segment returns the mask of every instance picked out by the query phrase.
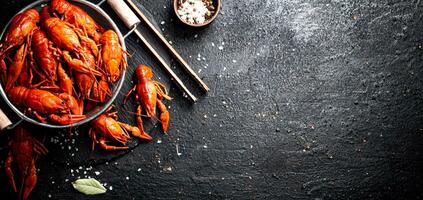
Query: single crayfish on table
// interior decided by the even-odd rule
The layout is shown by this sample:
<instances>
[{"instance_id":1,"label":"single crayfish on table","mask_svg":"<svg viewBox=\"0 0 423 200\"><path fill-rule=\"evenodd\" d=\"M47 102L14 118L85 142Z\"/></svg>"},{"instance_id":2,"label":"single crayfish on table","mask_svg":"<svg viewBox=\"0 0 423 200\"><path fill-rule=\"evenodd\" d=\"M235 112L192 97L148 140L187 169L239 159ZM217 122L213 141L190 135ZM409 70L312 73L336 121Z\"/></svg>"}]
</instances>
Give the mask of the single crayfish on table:
<instances>
[{"instance_id":1,"label":"single crayfish on table","mask_svg":"<svg viewBox=\"0 0 423 200\"><path fill-rule=\"evenodd\" d=\"M161 83L157 81L152 80L153 76L152 69L145 65L141 64L136 68L135 73L137 80L137 84L127 93L124 102L131 94L135 92L136 103L138 104L137 109L137 124L140 129L143 130L143 125L142 114L144 108L147 118L156 118L156 107L158 107L160 111L160 115L159 120L161 122L162 128L165 133L168 132L170 115L165 105L162 100L165 99L170 100L172 99L167 93L166 87Z\"/></svg>"},{"instance_id":2,"label":"single crayfish on table","mask_svg":"<svg viewBox=\"0 0 423 200\"><path fill-rule=\"evenodd\" d=\"M64 125L72 124L85 119L85 115L98 105L108 100L112 95L112 87L121 77L122 72L126 66L125 53L115 31L105 29L82 9L66 0L53 0L39 10L29 9L15 16L8 27L0 44L0 80L3 87L12 103L26 115L44 123Z\"/></svg>"},{"instance_id":3,"label":"single crayfish on table","mask_svg":"<svg viewBox=\"0 0 423 200\"><path fill-rule=\"evenodd\" d=\"M92 147L93 150L96 143L103 149L108 150L123 150L129 148L126 146L115 146L107 143L112 142L118 143L121 145L126 145L130 137L129 133L135 137L148 141L152 140L152 137L141 129L137 127L118 121L118 117L117 112L109 112L112 108L111 106L106 112L95 119L91 123L91 128L89 131L89 135L93 142Z\"/></svg>"},{"instance_id":4,"label":"single crayfish on table","mask_svg":"<svg viewBox=\"0 0 423 200\"><path fill-rule=\"evenodd\" d=\"M33 189L36 185L37 181L37 176L35 164L36 160L39 155L46 155L48 151L41 142L34 138L30 132L21 126L17 126L12 137L9 143L9 152L7 158L5 162L5 171L9 181L10 186L12 187L13 191L18 193L18 199L26 200ZM18 171L18 173L13 173L14 165Z\"/></svg>"}]
</instances>

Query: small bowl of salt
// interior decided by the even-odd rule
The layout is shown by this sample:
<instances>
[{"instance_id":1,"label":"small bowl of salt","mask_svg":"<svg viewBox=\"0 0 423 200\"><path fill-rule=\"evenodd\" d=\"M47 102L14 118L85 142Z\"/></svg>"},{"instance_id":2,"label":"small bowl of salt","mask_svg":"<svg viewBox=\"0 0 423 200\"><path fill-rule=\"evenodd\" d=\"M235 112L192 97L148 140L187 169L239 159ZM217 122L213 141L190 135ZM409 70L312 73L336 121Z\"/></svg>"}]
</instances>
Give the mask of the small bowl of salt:
<instances>
[{"instance_id":1,"label":"small bowl of salt","mask_svg":"<svg viewBox=\"0 0 423 200\"><path fill-rule=\"evenodd\" d=\"M220 10L221 4L221 0L174 0L174 10L176 15L180 20L183 23L189 26L196 27L202 27L207 25L214 21L218 14Z\"/></svg>"}]
</instances>

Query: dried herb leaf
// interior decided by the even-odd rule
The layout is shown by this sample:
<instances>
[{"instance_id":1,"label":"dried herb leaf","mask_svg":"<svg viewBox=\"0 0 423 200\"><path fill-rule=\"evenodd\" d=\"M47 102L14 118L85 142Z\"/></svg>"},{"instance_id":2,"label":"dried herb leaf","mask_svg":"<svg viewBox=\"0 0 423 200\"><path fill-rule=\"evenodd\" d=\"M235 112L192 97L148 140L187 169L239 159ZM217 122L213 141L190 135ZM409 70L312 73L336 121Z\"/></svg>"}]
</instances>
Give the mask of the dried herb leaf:
<instances>
[{"instance_id":1,"label":"dried herb leaf","mask_svg":"<svg viewBox=\"0 0 423 200\"><path fill-rule=\"evenodd\" d=\"M95 179L91 178L87 179L79 179L74 182L72 182L73 187L80 192L87 195L93 195L102 194L106 192L107 190L102 184Z\"/></svg>"}]
</instances>

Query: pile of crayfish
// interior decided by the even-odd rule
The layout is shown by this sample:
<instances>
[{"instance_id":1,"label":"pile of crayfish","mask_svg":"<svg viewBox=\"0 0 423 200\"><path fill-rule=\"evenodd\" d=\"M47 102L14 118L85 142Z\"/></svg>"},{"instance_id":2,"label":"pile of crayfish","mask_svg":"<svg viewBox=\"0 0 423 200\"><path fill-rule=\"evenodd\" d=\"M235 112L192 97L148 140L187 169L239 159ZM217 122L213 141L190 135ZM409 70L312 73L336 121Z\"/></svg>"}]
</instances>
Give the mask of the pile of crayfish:
<instances>
[{"instance_id":1,"label":"pile of crayfish","mask_svg":"<svg viewBox=\"0 0 423 200\"><path fill-rule=\"evenodd\" d=\"M26 115L34 118L41 122L64 125L74 123L85 119L85 114L99 104L107 100L112 94L111 88L120 78L122 70L126 67L125 56L117 35L113 30L106 30L98 24L83 10L77 6L65 0L53 0L47 5L42 7L41 11L34 9L29 9L15 16L11 21L0 44L0 80L11 102L21 109Z\"/></svg>"},{"instance_id":2,"label":"pile of crayfish","mask_svg":"<svg viewBox=\"0 0 423 200\"><path fill-rule=\"evenodd\" d=\"M126 53L122 48L117 35L113 30L106 30L98 24L83 10L77 6L65 0L53 0L39 11L35 9L29 9L16 15L11 21L0 44L0 82L10 101L27 115L43 123L50 123L63 125L76 123L86 118L84 115L100 103L104 102L112 95L111 87L120 79L121 73L127 65L124 58ZM150 67L140 64L135 71L137 83L125 96L124 102L134 93L136 105L136 126L118 121L117 111L112 113L111 108L90 122L89 136L92 140L92 149L96 146L106 150L119 150L128 149L127 143L131 135L140 139L149 141L153 138L143 129L143 117L160 121L163 132L168 133L170 115L163 100L171 100L165 86L161 83L153 80L153 72ZM9 143L9 153L5 163L5 171L12 189L19 194L19 199L27 199L37 182L35 162L39 156L47 154L47 148L22 126L18 126ZM18 169L19 174L12 171L14 165ZM160 113L158 118L156 108Z\"/></svg>"},{"instance_id":3,"label":"pile of crayfish","mask_svg":"<svg viewBox=\"0 0 423 200\"><path fill-rule=\"evenodd\" d=\"M170 117L166 107L162 101L165 99L169 100L172 98L167 95L167 89L159 82L152 80L153 73L150 67L141 64L136 68L135 75L138 83L125 95L125 102L132 93L135 93L137 108L136 117L137 125L134 126L118 121L118 116L116 111L112 112L112 107L91 122L88 134L92 141L92 150L96 145L105 150L124 150L129 148L126 145L130 138L130 135L143 140L151 141L152 137L144 131L142 115L148 118L156 118L156 106L160 112L159 119L162 128L165 133L168 131ZM18 195L18 199L26 200L36 185L37 181L37 173L35 163L38 157L42 155L46 155L48 151L44 145L39 141L26 129L22 126L18 126L15 130L9 142L9 151L4 168L11 187ZM12 169L13 163L16 167L19 173L14 173Z\"/></svg>"}]
</instances>

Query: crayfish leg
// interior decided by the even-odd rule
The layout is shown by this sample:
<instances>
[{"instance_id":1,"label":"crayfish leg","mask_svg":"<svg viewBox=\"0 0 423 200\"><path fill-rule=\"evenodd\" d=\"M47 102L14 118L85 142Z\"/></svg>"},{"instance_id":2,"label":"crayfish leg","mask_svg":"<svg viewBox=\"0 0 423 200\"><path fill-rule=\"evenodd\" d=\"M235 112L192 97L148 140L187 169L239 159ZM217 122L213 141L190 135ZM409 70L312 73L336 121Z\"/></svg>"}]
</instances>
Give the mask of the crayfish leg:
<instances>
[{"instance_id":1,"label":"crayfish leg","mask_svg":"<svg viewBox=\"0 0 423 200\"><path fill-rule=\"evenodd\" d=\"M11 152L9 152L8 156L5 162L5 172L8 178L10 186L11 186L15 193L16 192L17 192L16 184L15 183L13 171L12 172L11 166L13 162L13 156Z\"/></svg>"},{"instance_id":2,"label":"crayfish leg","mask_svg":"<svg viewBox=\"0 0 423 200\"><path fill-rule=\"evenodd\" d=\"M48 150L41 142L34 138L33 141L34 147L33 147L35 152L40 155L46 155L48 152Z\"/></svg>"},{"instance_id":3,"label":"crayfish leg","mask_svg":"<svg viewBox=\"0 0 423 200\"><path fill-rule=\"evenodd\" d=\"M71 68L79 72L89 74L95 76L101 76L102 74L101 72L88 66L82 61L83 60L86 60L85 55L82 53L78 53L81 57L83 59L81 60L77 59L72 58L69 52L65 51L63 53L63 57L65 61L68 65Z\"/></svg>"},{"instance_id":4,"label":"crayfish leg","mask_svg":"<svg viewBox=\"0 0 423 200\"><path fill-rule=\"evenodd\" d=\"M127 100L132 93L135 92L136 88L136 86L133 87L133 88L126 93L124 97L124 101L122 102L126 103L127 101Z\"/></svg>"},{"instance_id":5,"label":"crayfish leg","mask_svg":"<svg viewBox=\"0 0 423 200\"><path fill-rule=\"evenodd\" d=\"M155 81L153 81L153 82L156 87L157 93L160 99L164 98L168 100L172 100L172 97L168 96L168 92L166 88L162 83Z\"/></svg>"},{"instance_id":6,"label":"crayfish leg","mask_svg":"<svg viewBox=\"0 0 423 200\"><path fill-rule=\"evenodd\" d=\"M7 71L7 66L3 58L2 60L1 58L0 63L0 73L1 73L0 75L2 83L6 84L4 83L6 83Z\"/></svg>"},{"instance_id":7,"label":"crayfish leg","mask_svg":"<svg viewBox=\"0 0 423 200\"><path fill-rule=\"evenodd\" d=\"M84 115L72 114L68 114L60 115L52 114L48 117L51 122L56 123L62 125L72 124L81 121L87 117Z\"/></svg>"},{"instance_id":8,"label":"crayfish leg","mask_svg":"<svg viewBox=\"0 0 423 200\"><path fill-rule=\"evenodd\" d=\"M121 147L110 145L108 145L106 139L104 138L100 138L99 143L100 147L105 150L125 150L130 148L126 146Z\"/></svg>"},{"instance_id":9,"label":"crayfish leg","mask_svg":"<svg viewBox=\"0 0 423 200\"><path fill-rule=\"evenodd\" d=\"M32 111L32 109L28 108L28 111L34 115L39 121L45 123L46 122L46 118L41 116L42 115L39 115L36 111Z\"/></svg>"},{"instance_id":10,"label":"crayfish leg","mask_svg":"<svg viewBox=\"0 0 423 200\"><path fill-rule=\"evenodd\" d=\"M94 150L96 142L97 143L99 143L96 137L96 132L91 128L90 128L88 133L90 138L91 138L92 142L92 151Z\"/></svg>"},{"instance_id":11,"label":"crayfish leg","mask_svg":"<svg viewBox=\"0 0 423 200\"><path fill-rule=\"evenodd\" d=\"M167 133L169 127L169 123L170 115L167 109L165 104L160 100L157 100L157 104L160 111L160 119L164 133Z\"/></svg>"}]
</instances>

